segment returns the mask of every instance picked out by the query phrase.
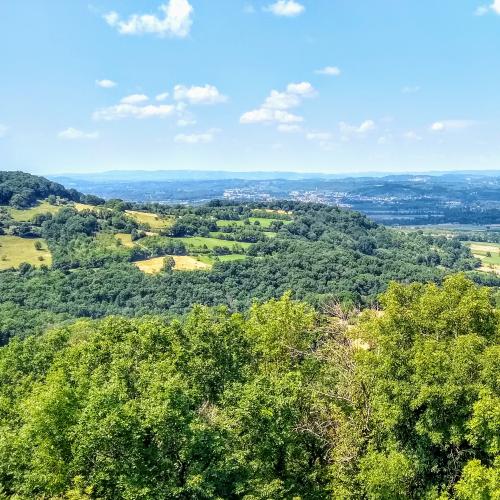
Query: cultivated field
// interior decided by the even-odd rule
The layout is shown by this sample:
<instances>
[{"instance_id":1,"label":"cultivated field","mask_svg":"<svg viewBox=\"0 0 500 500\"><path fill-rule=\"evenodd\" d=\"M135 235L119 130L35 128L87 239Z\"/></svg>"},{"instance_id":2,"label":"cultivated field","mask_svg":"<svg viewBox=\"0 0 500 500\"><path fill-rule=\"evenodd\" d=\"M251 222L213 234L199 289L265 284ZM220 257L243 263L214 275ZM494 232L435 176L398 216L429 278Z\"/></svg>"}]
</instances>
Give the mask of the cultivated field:
<instances>
[{"instance_id":1,"label":"cultivated field","mask_svg":"<svg viewBox=\"0 0 500 500\"><path fill-rule=\"evenodd\" d=\"M175 262L174 271L209 270L212 266L206 262L202 262L191 256L172 256ZM142 271L148 274L154 274L158 273L163 269L165 260L168 256L163 256L134 262L135 265Z\"/></svg>"},{"instance_id":2,"label":"cultivated field","mask_svg":"<svg viewBox=\"0 0 500 500\"><path fill-rule=\"evenodd\" d=\"M475 257L480 259L483 265L480 269L487 272L494 272L500 275L500 244L479 242L467 242L468 246L470 247L472 252Z\"/></svg>"},{"instance_id":3,"label":"cultivated field","mask_svg":"<svg viewBox=\"0 0 500 500\"><path fill-rule=\"evenodd\" d=\"M37 267L44 264L50 267L52 260L51 255L47 247L45 240L38 238L31 239L5 235L0 237L0 270L11 268L17 268L21 263L25 262ZM41 250L37 250L34 246L37 241L42 245Z\"/></svg>"},{"instance_id":4,"label":"cultivated field","mask_svg":"<svg viewBox=\"0 0 500 500\"><path fill-rule=\"evenodd\" d=\"M171 217L167 217L163 218L156 214L149 212L143 212L130 210L126 210L126 214L135 219L138 223L149 224L152 230L159 230L163 229L172 225L174 219Z\"/></svg>"}]
</instances>

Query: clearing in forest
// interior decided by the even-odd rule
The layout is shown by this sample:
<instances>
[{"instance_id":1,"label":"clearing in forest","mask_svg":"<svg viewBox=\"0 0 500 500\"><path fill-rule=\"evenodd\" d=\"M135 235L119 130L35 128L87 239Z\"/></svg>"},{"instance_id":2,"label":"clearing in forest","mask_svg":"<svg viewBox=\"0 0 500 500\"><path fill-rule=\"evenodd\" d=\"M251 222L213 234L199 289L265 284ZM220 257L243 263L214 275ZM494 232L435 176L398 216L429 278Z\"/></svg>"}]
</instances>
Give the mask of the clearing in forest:
<instances>
[{"instance_id":1,"label":"clearing in forest","mask_svg":"<svg viewBox=\"0 0 500 500\"><path fill-rule=\"evenodd\" d=\"M174 221L174 217L161 217L160 215L150 212L145 212L130 210L126 210L126 214L133 218L136 222L144 224L148 224L153 230L159 230L163 229L172 225Z\"/></svg>"},{"instance_id":2,"label":"clearing in forest","mask_svg":"<svg viewBox=\"0 0 500 500\"><path fill-rule=\"evenodd\" d=\"M33 217L39 214L49 213L57 213L63 206L52 205L45 201L41 201L38 205L27 209L15 209L10 207L6 207L12 218L13 219L18 222L26 222L31 221Z\"/></svg>"},{"instance_id":3,"label":"clearing in forest","mask_svg":"<svg viewBox=\"0 0 500 500\"><path fill-rule=\"evenodd\" d=\"M174 271L181 271L206 270L212 268L209 264L202 262L191 256L171 256L175 262ZM149 274L155 274L160 272L164 267L165 260L170 256L163 256L134 262L135 265L143 272Z\"/></svg>"},{"instance_id":4,"label":"clearing in forest","mask_svg":"<svg viewBox=\"0 0 500 500\"><path fill-rule=\"evenodd\" d=\"M477 242L471 242L467 243L475 257L481 260L483 266L479 269L486 272L494 272L500 275L500 244L493 243Z\"/></svg>"},{"instance_id":5,"label":"clearing in forest","mask_svg":"<svg viewBox=\"0 0 500 500\"><path fill-rule=\"evenodd\" d=\"M132 240L131 234L125 233L118 233L114 235L116 239L121 242L121 244L125 247L130 248L134 247L134 243Z\"/></svg>"},{"instance_id":6,"label":"clearing in forest","mask_svg":"<svg viewBox=\"0 0 500 500\"><path fill-rule=\"evenodd\" d=\"M48 249L46 241L40 238L24 238L13 236L2 235L0 238L0 270L19 267L20 264L24 262L31 264L33 266L38 267L44 264L50 267L52 260L51 254ZM40 245L40 250L34 247Z\"/></svg>"},{"instance_id":7,"label":"clearing in forest","mask_svg":"<svg viewBox=\"0 0 500 500\"><path fill-rule=\"evenodd\" d=\"M212 249L216 247L220 247L231 248L236 245L243 248L247 248L252 245L249 243L234 241L225 240L216 238L206 237L181 237L177 238L173 238L171 239L182 241L187 247L194 248L204 248L205 245L208 249Z\"/></svg>"}]
</instances>

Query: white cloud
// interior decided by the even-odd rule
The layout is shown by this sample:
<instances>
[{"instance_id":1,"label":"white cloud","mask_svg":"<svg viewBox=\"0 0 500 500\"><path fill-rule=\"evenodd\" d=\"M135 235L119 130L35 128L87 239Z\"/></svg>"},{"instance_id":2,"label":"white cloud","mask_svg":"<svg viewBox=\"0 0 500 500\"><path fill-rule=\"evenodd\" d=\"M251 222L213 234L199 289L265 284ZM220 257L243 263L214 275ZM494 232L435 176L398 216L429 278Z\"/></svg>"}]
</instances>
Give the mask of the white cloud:
<instances>
[{"instance_id":1,"label":"white cloud","mask_svg":"<svg viewBox=\"0 0 500 500\"><path fill-rule=\"evenodd\" d=\"M169 94L168 92L164 92L164 93L159 94L156 96L156 100L158 101L162 101L166 100L169 96Z\"/></svg>"},{"instance_id":2,"label":"white cloud","mask_svg":"<svg viewBox=\"0 0 500 500\"><path fill-rule=\"evenodd\" d=\"M187 87L183 85L176 85L174 89L174 99L180 101L187 101L191 104L213 104L222 103L227 101L227 97L221 94L215 86L206 84L205 86L195 86Z\"/></svg>"},{"instance_id":3,"label":"white cloud","mask_svg":"<svg viewBox=\"0 0 500 500\"><path fill-rule=\"evenodd\" d=\"M341 133L345 135L356 134L363 134L370 131L375 129L375 122L372 120L367 120L363 122L358 126L349 124L344 122L340 122L339 126Z\"/></svg>"},{"instance_id":4,"label":"white cloud","mask_svg":"<svg viewBox=\"0 0 500 500\"><path fill-rule=\"evenodd\" d=\"M266 99L262 107L273 109L288 109L299 106L301 102L300 97L295 94L291 94L287 92L279 92L273 89L270 94Z\"/></svg>"},{"instance_id":5,"label":"white cloud","mask_svg":"<svg viewBox=\"0 0 500 500\"><path fill-rule=\"evenodd\" d=\"M58 137L61 139L67 140L90 139L96 139L100 136L98 132L92 132L90 133L79 130L72 127L70 127L65 130L59 132Z\"/></svg>"},{"instance_id":6,"label":"white cloud","mask_svg":"<svg viewBox=\"0 0 500 500\"><path fill-rule=\"evenodd\" d=\"M299 83L290 83L287 87L287 92L290 94L300 95L302 97L314 97L317 93L313 86L308 82L301 82Z\"/></svg>"},{"instance_id":7,"label":"white cloud","mask_svg":"<svg viewBox=\"0 0 500 500\"><path fill-rule=\"evenodd\" d=\"M265 11L270 12L278 16L290 17L294 17L300 15L305 11L305 7L301 4L293 0L279 0L274 3L264 8Z\"/></svg>"},{"instance_id":8,"label":"white cloud","mask_svg":"<svg viewBox=\"0 0 500 500\"><path fill-rule=\"evenodd\" d=\"M185 117L183 118L179 118L177 121L177 126L180 127L187 127L191 126L196 125L197 121L195 120L197 119Z\"/></svg>"},{"instance_id":9,"label":"white cloud","mask_svg":"<svg viewBox=\"0 0 500 500\"><path fill-rule=\"evenodd\" d=\"M97 110L93 115L93 119L99 121L99 120L108 121L130 118L142 119L155 117L162 118L170 116L175 113L175 107L171 105L154 105L140 106L122 103L117 105Z\"/></svg>"},{"instance_id":10,"label":"white cloud","mask_svg":"<svg viewBox=\"0 0 500 500\"><path fill-rule=\"evenodd\" d=\"M475 12L475 15L479 16L483 16L489 13L489 12L493 12L500 15L500 0L494 0L492 4L488 5L483 5L478 7Z\"/></svg>"},{"instance_id":11,"label":"white cloud","mask_svg":"<svg viewBox=\"0 0 500 500\"><path fill-rule=\"evenodd\" d=\"M406 86L402 88L401 91L404 94L412 94L416 93L420 91L420 87L418 86Z\"/></svg>"},{"instance_id":12,"label":"white cloud","mask_svg":"<svg viewBox=\"0 0 500 500\"><path fill-rule=\"evenodd\" d=\"M441 132L448 131L463 130L469 128L475 124L475 122L470 120L445 120L441 121L434 122L430 127L431 132Z\"/></svg>"},{"instance_id":13,"label":"white cloud","mask_svg":"<svg viewBox=\"0 0 500 500\"><path fill-rule=\"evenodd\" d=\"M298 125L288 124L279 124L277 128L278 131L284 133L294 133L299 132L303 129Z\"/></svg>"},{"instance_id":14,"label":"white cloud","mask_svg":"<svg viewBox=\"0 0 500 500\"><path fill-rule=\"evenodd\" d=\"M334 66L327 66L323 68L315 71L316 74L331 76L338 76L341 74L341 70L338 67Z\"/></svg>"},{"instance_id":15,"label":"white cloud","mask_svg":"<svg viewBox=\"0 0 500 500\"><path fill-rule=\"evenodd\" d=\"M133 14L126 20L122 20L119 14L115 12L110 12L104 16L105 21L111 26L117 29L120 34L128 35L155 34L162 37L168 36L184 38L189 34L192 23L191 16L193 12L193 8L187 0L171 0L158 8L163 13L163 18L152 14Z\"/></svg>"},{"instance_id":16,"label":"white cloud","mask_svg":"<svg viewBox=\"0 0 500 500\"><path fill-rule=\"evenodd\" d=\"M215 135L218 131L217 129L211 129L206 132L202 133L184 134L178 134L174 137L174 141L178 143L191 144L207 144L213 142Z\"/></svg>"},{"instance_id":17,"label":"white cloud","mask_svg":"<svg viewBox=\"0 0 500 500\"><path fill-rule=\"evenodd\" d=\"M143 103L149 100L148 96L147 96L143 94L132 94L121 99L121 103L126 104L138 104Z\"/></svg>"},{"instance_id":18,"label":"white cloud","mask_svg":"<svg viewBox=\"0 0 500 500\"><path fill-rule=\"evenodd\" d=\"M107 79L102 79L104 80L96 80L96 85L102 88L109 89L117 86L117 83L111 80Z\"/></svg>"},{"instance_id":19,"label":"white cloud","mask_svg":"<svg viewBox=\"0 0 500 500\"><path fill-rule=\"evenodd\" d=\"M307 140L314 141L328 141L332 139L332 134L328 132L310 132L306 134L306 136Z\"/></svg>"},{"instance_id":20,"label":"white cloud","mask_svg":"<svg viewBox=\"0 0 500 500\"><path fill-rule=\"evenodd\" d=\"M290 113L285 110L297 107L301 104L303 99L314 97L317 93L313 86L308 82L303 82L299 83L290 83L283 93L273 89L260 108L244 113L240 119L240 123L244 124L257 123L267 123L274 122L284 124L298 123L303 121L303 118L294 114Z\"/></svg>"},{"instance_id":21,"label":"white cloud","mask_svg":"<svg viewBox=\"0 0 500 500\"><path fill-rule=\"evenodd\" d=\"M275 122L283 124L288 124L299 123L303 121L303 118L283 110L275 110L267 108L261 108L244 113L240 118L240 124L265 123L270 123Z\"/></svg>"},{"instance_id":22,"label":"white cloud","mask_svg":"<svg viewBox=\"0 0 500 500\"><path fill-rule=\"evenodd\" d=\"M319 144L320 148L326 151L331 151L334 147L334 143L332 142L333 136L330 132L319 132L316 131L312 132L308 132L305 137L309 141L315 142L315 143Z\"/></svg>"},{"instance_id":23,"label":"white cloud","mask_svg":"<svg viewBox=\"0 0 500 500\"><path fill-rule=\"evenodd\" d=\"M403 136L404 138L410 141L420 141L423 139L414 131L408 131L403 134Z\"/></svg>"}]
</instances>

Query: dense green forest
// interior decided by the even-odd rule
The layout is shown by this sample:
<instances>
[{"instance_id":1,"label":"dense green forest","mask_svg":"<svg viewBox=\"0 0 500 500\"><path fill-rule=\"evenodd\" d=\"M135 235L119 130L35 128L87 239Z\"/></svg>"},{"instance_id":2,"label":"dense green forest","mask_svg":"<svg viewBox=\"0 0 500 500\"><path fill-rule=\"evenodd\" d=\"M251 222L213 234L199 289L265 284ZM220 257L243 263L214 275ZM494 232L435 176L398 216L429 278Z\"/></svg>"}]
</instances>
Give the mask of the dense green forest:
<instances>
[{"instance_id":1,"label":"dense green forest","mask_svg":"<svg viewBox=\"0 0 500 500\"><path fill-rule=\"evenodd\" d=\"M0 403L0 499L304 499L436 499L483 500L500 498L500 320L497 308L499 276L477 271L480 263L462 242L463 234L455 238L389 229L356 212L318 204L292 202L254 203L211 202L202 206L136 204L84 195L21 173L3 176L6 195L0 207ZM31 202L16 203L16 194L32 188ZM15 264L13 252L21 252L32 260Z\"/></svg>"},{"instance_id":2,"label":"dense green forest","mask_svg":"<svg viewBox=\"0 0 500 500\"><path fill-rule=\"evenodd\" d=\"M0 351L0 492L2 498L129 499L323 499L330 498L405 499L494 499L500 495L500 370L499 317L493 306L490 289L478 287L461 275L446 279L442 288L432 285L391 285L381 299L382 309L348 314L335 304L320 315L307 304L292 301L289 296L251 307L246 313L232 313L226 308L195 307L187 316L171 321L152 316L136 319L83 320L22 340L14 339Z\"/></svg>"}]
</instances>

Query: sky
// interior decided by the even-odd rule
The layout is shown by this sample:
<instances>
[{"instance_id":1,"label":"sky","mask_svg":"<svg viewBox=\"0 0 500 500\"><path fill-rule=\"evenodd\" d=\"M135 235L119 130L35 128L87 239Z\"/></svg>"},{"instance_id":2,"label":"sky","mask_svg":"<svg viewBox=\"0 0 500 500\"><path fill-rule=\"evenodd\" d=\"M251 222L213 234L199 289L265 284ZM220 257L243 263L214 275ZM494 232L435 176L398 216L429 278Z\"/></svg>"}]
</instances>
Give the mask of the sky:
<instances>
[{"instance_id":1,"label":"sky","mask_svg":"<svg viewBox=\"0 0 500 500\"><path fill-rule=\"evenodd\" d=\"M120 170L193 169L323 172L340 173L500 169L500 0L85 0L0 0L0 169L19 170L42 174Z\"/></svg>"}]
</instances>

